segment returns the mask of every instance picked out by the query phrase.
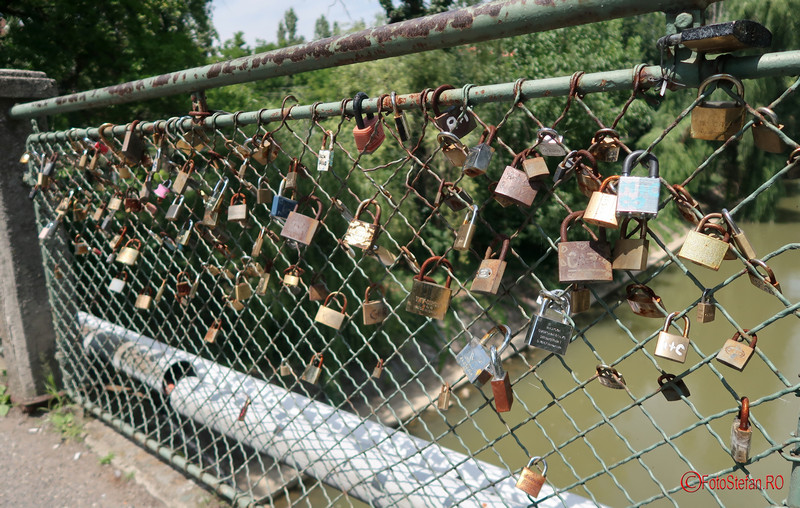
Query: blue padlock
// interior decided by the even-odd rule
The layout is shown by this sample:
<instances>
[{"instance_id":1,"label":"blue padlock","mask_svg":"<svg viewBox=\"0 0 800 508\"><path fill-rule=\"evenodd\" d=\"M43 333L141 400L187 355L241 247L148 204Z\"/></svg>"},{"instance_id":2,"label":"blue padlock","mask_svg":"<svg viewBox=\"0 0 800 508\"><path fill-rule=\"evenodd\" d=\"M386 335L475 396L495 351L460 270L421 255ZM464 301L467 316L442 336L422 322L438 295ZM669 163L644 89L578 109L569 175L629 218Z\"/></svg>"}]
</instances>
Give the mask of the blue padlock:
<instances>
[{"instance_id":1,"label":"blue padlock","mask_svg":"<svg viewBox=\"0 0 800 508\"><path fill-rule=\"evenodd\" d=\"M617 187L617 201L616 214L622 216L628 216L648 219L657 217L659 207L660 191L659 163L654 155L648 154L642 158L641 163L648 163L649 171L648 177L640 177L630 176L635 161L644 154L645 150L638 150L631 153L626 157Z\"/></svg>"},{"instance_id":2,"label":"blue padlock","mask_svg":"<svg viewBox=\"0 0 800 508\"><path fill-rule=\"evenodd\" d=\"M278 192L273 198L270 213L271 216L286 219L295 208L298 204L298 202L292 199L282 196L286 180L284 178L280 184Z\"/></svg>"}]
</instances>

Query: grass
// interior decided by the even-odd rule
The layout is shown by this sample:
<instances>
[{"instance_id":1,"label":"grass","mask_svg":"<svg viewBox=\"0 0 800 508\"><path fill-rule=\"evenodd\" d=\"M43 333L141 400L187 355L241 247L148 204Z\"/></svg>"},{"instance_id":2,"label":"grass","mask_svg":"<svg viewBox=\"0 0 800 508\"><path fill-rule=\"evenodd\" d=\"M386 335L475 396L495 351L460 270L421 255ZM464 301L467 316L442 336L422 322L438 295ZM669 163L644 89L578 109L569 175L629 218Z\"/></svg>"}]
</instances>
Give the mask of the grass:
<instances>
[{"instance_id":1,"label":"grass","mask_svg":"<svg viewBox=\"0 0 800 508\"><path fill-rule=\"evenodd\" d=\"M109 452L108 454L100 458L99 459L99 463L102 465L110 465L115 455L113 452Z\"/></svg>"},{"instance_id":2,"label":"grass","mask_svg":"<svg viewBox=\"0 0 800 508\"><path fill-rule=\"evenodd\" d=\"M10 396L7 392L7 386L0 384L0 417L6 416L11 408Z\"/></svg>"}]
</instances>

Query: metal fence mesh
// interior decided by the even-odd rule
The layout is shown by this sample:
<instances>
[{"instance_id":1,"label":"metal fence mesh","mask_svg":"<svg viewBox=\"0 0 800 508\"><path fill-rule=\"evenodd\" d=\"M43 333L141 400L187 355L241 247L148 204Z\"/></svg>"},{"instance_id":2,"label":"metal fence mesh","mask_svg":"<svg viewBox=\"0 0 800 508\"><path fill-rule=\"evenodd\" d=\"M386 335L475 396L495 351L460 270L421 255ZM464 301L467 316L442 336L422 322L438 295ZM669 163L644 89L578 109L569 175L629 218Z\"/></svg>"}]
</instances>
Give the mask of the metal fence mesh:
<instances>
[{"instance_id":1,"label":"metal fence mesh","mask_svg":"<svg viewBox=\"0 0 800 508\"><path fill-rule=\"evenodd\" d=\"M491 183L486 175L470 181L449 165L435 140L434 113L426 109L413 123L413 139L402 144L391 115L380 117L395 159L357 154L349 134L352 118L295 120L288 113L282 122L191 130L178 118L155 123L172 181L188 159L196 163L177 222L164 219L176 195L148 198L153 210L109 212L105 207L115 192L139 194L151 162L131 167L131 178L119 178L121 135L111 138L112 151L100 156L96 175L79 168L81 156L93 157L93 140L75 139L72 131L35 134L30 137L28 176L32 184L51 153L58 153L55 180L35 196L39 226L58 220L60 230L42 244L64 378L70 394L142 438L172 450L223 494L270 505L360 505L349 493L325 487L325 481L283 466L255 450L171 409L166 392L148 388L83 348L75 313L81 310L172 346L363 417L382 421L406 432L506 469L516 479L529 456L540 455L549 460L548 481L556 493L536 500L551 503L569 491L602 505L728 504L733 499L710 488L689 497L681 485L681 471L704 469L712 477L765 473L757 464L770 458L770 473L785 475L787 486L777 492L763 485L747 493L751 502L779 504L788 490L788 462L774 460L789 449L796 414L794 362L769 338L771 328L796 315L799 304L776 292L771 295L784 308L758 323L740 323L719 301L732 284L749 273L737 254L742 269L706 288L704 269L677 258L672 251L687 229L676 218L649 222L652 258L662 254L664 262L646 272L616 272L616 284L643 283L658 291L658 279L667 269L683 273L695 297L690 306L666 309L693 318L703 290L710 289L717 300L717 321L728 321L731 332L747 328L761 337L750 365L742 374L713 361L725 338L700 340L701 325L694 324L689 361L678 367L652 354L663 321L633 318L648 333L636 333L625 298L607 294L602 284L589 285L597 301L594 311L574 316L577 328L566 356L528 350L518 337L507 351L519 365L510 381L517 395L513 412L495 414L491 390L454 390L450 409L436 410L440 386L466 381L452 359L466 341L503 322L523 337L537 309L538 290L554 288L559 232L540 225L541 216L566 215L576 191L574 179L554 186L547 179L531 208L508 207L519 219L516 231L499 230L485 210L500 206L486 193L473 190ZM318 232L308 247L281 238L282 221L270 217L269 204L255 204L259 186L275 194L294 158L304 166L295 196L314 195L323 203ZM415 271L411 255L421 262L431 256L449 257L454 296L445 322L410 315L405 309ZM597 383L594 366L603 363L624 371L634 360L655 378L668 369L698 390L714 393L715 403L695 404L690 396L669 403L649 384L628 375L627 391L608 390ZM469 253L459 254L449 246L469 209L454 211L433 202L444 174L474 194L487 196L478 206L479 233ZM381 252L370 256L341 242L351 212L364 199L375 199L381 207ZM508 267L497 295L474 295L469 287L486 245L500 233L511 237ZM469 111L485 127L483 116L499 116L491 174L497 174L522 149L503 142L507 119L520 118L537 128L557 126L536 118L534 101L517 100L501 115L475 107ZM224 177L229 181L223 200L227 206L234 192L245 194L249 217L245 226L226 221L223 205L218 228L201 227L205 199ZM729 458L730 429L741 396L750 396L754 441L749 464L739 466ZM339 332L314 320L322 301L311 301L310 287L320 283L347 296L347 317ZM362 325L365 288L378 283L391 312L382 324ZM256 287L264 267L272 274L265 294L248 297L237 311L230 299L238 277ZM245 153L267 133L281 148L276 160L264 165ZM787 176L794 164L778 164L771 178L729 211L733 214ZM562 117L581 117L606 127L591 111L591 100L572 95ZM328 173L315 170L324 129L333 131L334 163ZM750 122L695 169L682 185L691 191L693 178L750 130ZM138 261L131 267L115 261L116 253L133 238L142 241ZM323 355L322 375L316 385L300 380L301 374L317 352ZM653 153L672 128L685 125L699 97L648 146ZM294 264L303 270L298 289L282 284L283 273ZM800 246L789 238L785 245L761 256L766 263ZM261 231L264 248L251 261L261 266L246 274L250 254ZM144 311L133 306L139 294L155 295L164 293ZM674 214L674 194L662 192L662 216ZM110 279L128 277L122 294L109 291ZM192 296L176 297L177 285L184 280L194 287ZM687 411L693 422L677 426L670 413ZM158 139L145 136L149 158L157 157ZM757 390L748 391L746 379L755 372L763 379ZM221 327L213 344L203 340L217 319ZM594 333L599 325L615 327L614 337ZM187 228L192 236L184 247L175 241ZM74 190L73 198L61 215L56 208ZM799 80L770 106L774 108L799 85ZM379 361L386 367L379 379L371 376ZM537 248L515 249L518 237ZM78 242L89 244L88 254L78 254ZM154 174L153 189L164 179L164 172ZM109 240L124 230L115 251ZM614 127L634 96L620 108ZM454 501L469 504L471 494ZM696 446L710 440L714 448Z\"/></svg>"}]
</instances>

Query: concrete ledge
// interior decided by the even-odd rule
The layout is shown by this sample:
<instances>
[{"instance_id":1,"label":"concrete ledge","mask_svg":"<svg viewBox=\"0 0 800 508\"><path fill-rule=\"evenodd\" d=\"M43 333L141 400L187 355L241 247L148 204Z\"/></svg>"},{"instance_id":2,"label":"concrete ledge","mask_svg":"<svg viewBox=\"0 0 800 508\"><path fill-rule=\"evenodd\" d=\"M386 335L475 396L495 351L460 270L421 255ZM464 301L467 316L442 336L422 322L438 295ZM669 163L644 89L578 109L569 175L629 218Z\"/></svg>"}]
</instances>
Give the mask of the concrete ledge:
<instances>
[{"instance_id":1,"label":"concrete ledge","mask_svg":"<svg viewBox=\"0 0 800 508\"><path fill-rule=\"evenodd\" d=\"M48 98L57 94L58 92L55 80L48 78L44 72L12 69L0 69L0 97L4 98L19 99L33 99Z\"/></svg>"}]
</instances>

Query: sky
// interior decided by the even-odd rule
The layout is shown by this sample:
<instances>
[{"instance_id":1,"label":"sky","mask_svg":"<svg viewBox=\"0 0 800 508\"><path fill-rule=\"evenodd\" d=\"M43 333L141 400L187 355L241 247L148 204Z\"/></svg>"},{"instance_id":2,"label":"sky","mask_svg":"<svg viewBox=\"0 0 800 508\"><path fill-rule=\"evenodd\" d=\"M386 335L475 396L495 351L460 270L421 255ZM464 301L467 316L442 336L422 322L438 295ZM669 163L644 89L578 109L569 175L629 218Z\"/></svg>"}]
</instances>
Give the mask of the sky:
<instances>
[{"instance_id":1,"label":"sky","mask_svg":"<svg viewBox=\"0 0 800 508\"><path fill-rule=\"evenodd\" d=\"M284 1L266 0L257 3L252 0L212 0L212 18L221 43L233 36L235 31L243 31L247 44L253 47L257 38L272 42L276 41L277 28L286 10L293 7L298 17L298 35L305 37L307 41L313 39L315 21L323 13L331 24L337 20L343 27L359 20L365 21L368 25L372 24L377 14L384 14L377 0L288 0Z\"/></svg>"}]
</instances>

